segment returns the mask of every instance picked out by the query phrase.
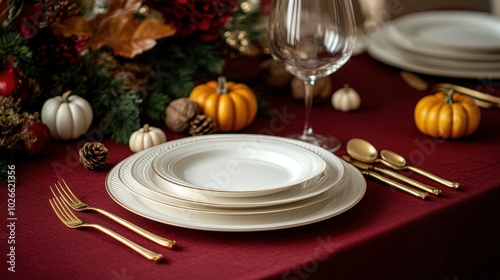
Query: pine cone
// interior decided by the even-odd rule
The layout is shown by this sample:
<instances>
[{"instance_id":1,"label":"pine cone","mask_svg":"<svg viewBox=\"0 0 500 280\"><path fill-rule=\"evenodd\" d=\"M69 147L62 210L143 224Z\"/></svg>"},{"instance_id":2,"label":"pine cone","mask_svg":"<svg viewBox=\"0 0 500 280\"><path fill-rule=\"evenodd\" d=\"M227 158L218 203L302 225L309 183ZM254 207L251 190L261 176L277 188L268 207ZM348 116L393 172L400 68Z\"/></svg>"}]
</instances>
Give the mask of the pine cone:
<instances>
[{"instance_id":1,"label":"pine cone","mask_svg":"<svg viewBox=\"0 0 500 280\"><path fill-rule=\"evenodd\" d=\"M178 133L186 131L189 127L189 123L194 117L202 112L202 110L198 104L194 102L187 98L179 98L170 102L166 110L165 122L167 127L174 132Z\"/></svg>"},{"instance_id":2,"label":"pine cone","mask_svg":"<svg viewBox=\"0 0 500 280\"><path fill-rule=\"evenodd\" d=\"M86 169L91 170L95 170L103 168L107 164L108 158L109 160L108 149L102 143L96 142L86 142L79 152L80 157L80 161Z\"/></svg>"},{"instance_id":3,"label":"pine cone","mask_svg":"<svg viewBox=\"0 0 500 280\"><path fill-rule=\"evenodd\" d=\"M200 135L211 134L216 132L216 125L214 121L209 117L203 114L198 114L191 120L189 124L188 133L193 136Z\"/></svg>"}]
</instances>

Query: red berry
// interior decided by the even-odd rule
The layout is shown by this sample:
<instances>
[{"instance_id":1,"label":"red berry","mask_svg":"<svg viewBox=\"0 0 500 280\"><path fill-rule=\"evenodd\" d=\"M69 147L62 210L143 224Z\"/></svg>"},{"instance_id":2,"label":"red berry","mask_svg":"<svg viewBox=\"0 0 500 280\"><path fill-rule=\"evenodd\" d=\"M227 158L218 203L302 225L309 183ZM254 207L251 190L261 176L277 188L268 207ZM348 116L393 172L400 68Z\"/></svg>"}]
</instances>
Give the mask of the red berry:
<instances>
[{"instance_id":1,"label":"red berry","mask_svg":"<svg viewBox=\"0 0 500 280\"><path fill-rule=\"evenodd\" d=\"M18 85L18 82L13 68L11 68L0 73L0 95L4 97L8 97L12 96L16 93Z\"/></svg>"},{"instance_id":2,"label":"red berry","mask_svg":"<svg viewBox=\"0 0 500 280\"><path fill-rule=\"evenodd\" d=\"M41 122L36 122L30 127L29 131L33 138L37 138L30 148L26 141L24 143L25 150L27 154L31 155L35 155L41 153L48 145L50 141L51 137L50 128L49 130L48 126Z\"/></svg>"}]
</instances>

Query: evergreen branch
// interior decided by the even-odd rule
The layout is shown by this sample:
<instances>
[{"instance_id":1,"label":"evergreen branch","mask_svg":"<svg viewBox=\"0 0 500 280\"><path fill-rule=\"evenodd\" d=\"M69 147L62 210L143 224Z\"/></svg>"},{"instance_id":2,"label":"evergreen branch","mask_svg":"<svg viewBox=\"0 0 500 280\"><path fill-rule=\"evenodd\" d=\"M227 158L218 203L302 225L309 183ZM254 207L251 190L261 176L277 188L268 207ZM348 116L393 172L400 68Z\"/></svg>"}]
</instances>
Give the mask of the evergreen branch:
<instances>
[{"instance_id":1,"label":"evergreen branch","mask_svg":"<svg viewBox=\"0 0 500 280\"><path fill-rule=\"evenodd\" d=\"M223 69L224 60L219 56L220 54L214 44L202 43L204 44L197 44L192 46L191 53L194 55L190 55L189 58L193 64L197 66L197 71L207 72L213 74L220 74Z\"/></svg>"},{"instance_id":2,"label":"evergreen branch","mask_svg":"<svg viewBox=\"0 0 500 280\"><path fill-rule=\"evenodd\" d=\"M173 99L172 96L163 94L158 91L152 91L149 95L145 102L146 111L147 117L151 119L157 121L165 119L165 110L171 100Z\"/></svg>"},{"instance_id":3,"label":"evergreen branch","mask_svg":"<svg viewBox=\"0 0 500 280\"><path fill-rule=\"evenodd\" d=\"M116 140L119 144L124 144L128 143L130 137L133 132L140 128L140 109L139 105L142 101L138 96L131 94L126 94L120 96L116 102L111 110L110 123L112 131L112 138Z\"/></svg>"},{"instance_id":4,"label":"evergreen branch","mask_svg":"<svg viewBox=\"0 0 500 280\"><path fill-rule=\"evenodd\" d=\"M103 118L107 116L107 115L115 105L120 96L127 94L128 88L123 85L123 79L119 78L115 78L109 82L103 83L95 87L92 91L91 103L95 114L97 118Z\"/></svg>"},{"instance_id":5,"label":"evergreen branch","mask_svg":"<svg viewBox=\"0 0 500 280\"><path fill-rule=\"evenodd\" d=\"M32 53L27 45L25 41L20 34L16 33L8 33L0 37L0 61L10 61L14 63L14 66L17 66L23 70L26 74L31 74L35 69L32 65Z\"/></svg>"}]
</instances>

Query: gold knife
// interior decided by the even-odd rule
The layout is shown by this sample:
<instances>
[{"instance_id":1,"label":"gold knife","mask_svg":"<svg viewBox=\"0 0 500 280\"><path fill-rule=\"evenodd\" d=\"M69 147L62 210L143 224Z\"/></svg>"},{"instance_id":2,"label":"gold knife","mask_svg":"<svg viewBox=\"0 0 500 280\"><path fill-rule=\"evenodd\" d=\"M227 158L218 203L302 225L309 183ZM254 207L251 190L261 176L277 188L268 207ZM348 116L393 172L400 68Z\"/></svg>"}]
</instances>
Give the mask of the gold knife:
<instances>
[{"instance_id":1,"label":"gold knife","mask_svg":"<svg viewBox=\"0 0 500 280\"><path fill-rule=\"evenodd\" d=\"M398 182L385 177L377 173L372 171L374 169L370 169L369 165L359 162L355 161L353 162L349 156L343 154L342 159L356 167L363 175L367 175L372 177L380 181L390 185L396 188L401 191L420 198L424 200L427 199L428 193L422 191L416 190L408 186L402 184Z\"/></svg>"},{"instance_id":2,"label":"gold knife","mask_svg":"<svg viewBox=\"0 0 500 280\"><path fill-rule=\"evenodd\" d=\"M411 185L419 189L432 194L438 197L442 192L440 189L433 187L410 178L393 171L377 167L373 165L358 161L349 157L349 156L345 155L345 159L351 163L356 166L364 169L376 171L392 177L399 180Z\"/></svg>"}]
</instances>

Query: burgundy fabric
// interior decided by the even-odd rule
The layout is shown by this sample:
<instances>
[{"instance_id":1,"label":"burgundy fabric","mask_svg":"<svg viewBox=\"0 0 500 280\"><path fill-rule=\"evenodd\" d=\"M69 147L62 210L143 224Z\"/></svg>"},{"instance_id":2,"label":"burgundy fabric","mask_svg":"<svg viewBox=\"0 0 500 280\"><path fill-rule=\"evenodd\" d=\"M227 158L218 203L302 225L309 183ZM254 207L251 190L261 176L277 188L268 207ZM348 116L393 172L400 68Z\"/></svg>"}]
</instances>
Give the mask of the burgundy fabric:
<instances>
[{"instance_id":1,"label":"burgundy fabric","mask_svg":"<svg viewBox=\"0 0 500 280\"><path fill-rule=\"evenodd\" d=\"M400 79L398 70L378 62L365 54L355 57L332 78L333 88L337 89L347 82L361 94L362 106L357 112L345 113L334 111L329 102L314 106L313 124L317 132L337 135L344 144L351 138L360 137L372 142L378 150L389 149L404 155L410 162L442 176L463 183L459 191L442 187L444 196L423 201L368 179L366 195L354 208L338 216L316 224L283 230L247 233L224 233L186 229L155 222L132 213L115 203L105 191L105 178L110 168L132 154L128 147L103 138L96 128L80 139L68 142L52 142L48 150L39 157L14 162L17 182L15 192L15 273L7 270L10 250L7 214L7 188L2 183L0 215L3 221L0 239L0 279L306 279L491 279L500 277L500 109L482 109L482 122L476 134L468 139L442 141L425 137L417 131L413 119L413 110L416 103L425 93L411 89ZM53 213L48 201L51 196L49 186L63 177L85 202L123 217L151 231L178 241L178 250L170 251L144 239L97 213L87 212L77 214L87 221L102 224L144 246L164 254L166 262L159 264L152 263L105 235L92 229L76 230L66 228ZM284 91L264 96L269 108L276 113L273 117L260 116L244 133L260 133L280 135L301 131L303 124L303 103L290 98L290 92ZM86 141L100 141L108 147L110 156L108 168L102 172L87 171L78 161L77 151ZM499 95L500 85L489 79L457 80L424 76L430 82L444 81L457 83ZM416 174L407 172L410 177L438 186ZM168 138L172 140L183 136L169 133ZM345 154L344 147L335 154Z\"/></svg>"}]
</instances>

